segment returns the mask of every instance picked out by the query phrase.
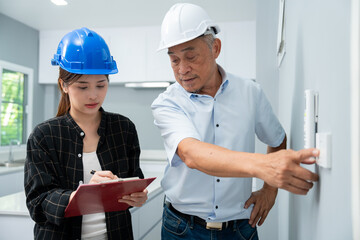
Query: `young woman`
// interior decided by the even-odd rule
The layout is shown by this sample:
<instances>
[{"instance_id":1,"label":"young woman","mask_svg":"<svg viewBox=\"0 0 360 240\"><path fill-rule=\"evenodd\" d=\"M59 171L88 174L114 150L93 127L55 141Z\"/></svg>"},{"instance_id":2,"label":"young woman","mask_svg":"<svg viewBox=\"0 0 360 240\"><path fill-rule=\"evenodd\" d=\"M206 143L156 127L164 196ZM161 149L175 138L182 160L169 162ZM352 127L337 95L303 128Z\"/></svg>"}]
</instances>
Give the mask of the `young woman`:
<instances>
[{"instance_id":1,"label":"young woman","mask_svg":"<svg viewBox=\"0 0 360 240\"><path fill-rule=\"evenodd\" d=\"M121 115L107 112L101 107L107 92L109 80L107 76L118 72L116 63L111 56L107 45L100 35L86 28L81 28L73 31L64 36L60 43L52 61L52 65L60 65L59 72L58 86L61 92L61 99L59 104L57 116L36 126L29 138L27 144L27 157L25 167L25 183L26 201L31 217L35 221L34 234L36 239L133 239L130 211L124 211L92 214L76 217L64 218L64 211L74 194L80 182L89 183L98 183L105 180L137 176L143 179L143 174L139 166L140 147L135 126L129 119ZM117 201L138 207L143 205L147 199L147 189L142 192L134 193ZM95 174L90 174L90 170L96 170Z\"/></svg>"}]
</instances>

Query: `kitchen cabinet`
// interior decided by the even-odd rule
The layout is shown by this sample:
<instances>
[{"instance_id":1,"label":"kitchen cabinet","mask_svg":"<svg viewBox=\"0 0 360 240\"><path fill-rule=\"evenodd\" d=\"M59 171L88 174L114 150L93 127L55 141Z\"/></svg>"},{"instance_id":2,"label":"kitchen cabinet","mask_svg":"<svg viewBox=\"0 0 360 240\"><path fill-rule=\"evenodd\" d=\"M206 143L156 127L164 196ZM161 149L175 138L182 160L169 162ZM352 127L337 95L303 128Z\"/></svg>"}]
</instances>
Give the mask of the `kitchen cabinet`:
<instances>
[{"instance_id":1,"label":"kitchen cabinet","mask_svg":"<svg viewBox=\"0 0 360 240\"><path fill-rule=\"evenodd\" d=\"M148 186L148 200L141 208L131 208L130 210L132 217L133 231L135 240L147 240L160 239L160 231L162 211L164 195L163 191L160 185L160 182L163 176L163 172L144 171L145 176L150 177L158 177L153 183ZM33 228L34 224L29 215L25 202L25 195L24 191L16 193L1 197L0 198L0 240L24 239L22 240L33 239ZM159 167L163 168L164 164L158 164L153 166L160 171ZM153 165L147 167L145 163L144 168L147 169L152 169Z\"/></svg>"},{"instance_id":2,"label":"kitchen cabinet","mask_svg":"<svg viewBox=\"0 0 360 240\"><path fill-rule=\"evenodd\" d=\"M166 51L156 52L160 41L160 26L148 26L146 27L137 27L119 28L111 29L110 33L108 29L109 37L109 46L111 53L117 62L119 72L117 75L111 76L111 82L120 83L131 82L174 81L169 59Z\"/></svg>"},{"instance_id":3,"label":"kitchen cabinet","mask_svg":"<svg viewBox=\"0 0 360 240\"><path fill-rule=\"evenodd\" d=\"M152 26L146 28L146 50L147 54L146 59L146 69L147 81L175 81L169 58L167 54L167 50L164 50L157 52L159 46L160 40L160 30L161 32L160 26Z\"/></svg>"},{"instance_id":4,"label":"kitchen cabinet","mask_svg":"<svg viewBox=\"0 0 360 240\"><path fill-rule=\"evenodd\" d=\"M92 29L101 35L109 45L110 51L117 63L119 73L110 76L110 83L140 82L159 81L175 81L166 50L156 51L160 41L160 25L158 26L124 27L118 28L110 28ZM242 77L255 78L256 36L256 24L252 21L246 21L242 22L225 22L219 23L221 30L218 36L222 42L222 49L217 61L221 65L229 72L233 73ZM50 62L62 37L69 31L48 31L40 31L39 76L39 83L50 84L57 84L58 72L58 67L52 66Z\"/></svg>"},{"instance_id":5,"label":"kitchen cabinet","mask_svg":"<svg viewBox=\"0 0 360 240\"><path fill-rule=\"evenodd\" d=\"M169 61L167 56L166 51L156 52L160 39L160 26L151 26L147 27L132 27L92 29L100 34L108 44L111 54L117 63L119 73L110 76L110 83L138 82L153 81L169 81L173 80L173 76ZM39 83L46 84L57 84L58 72L58 67L51 66L51 60L56 51L58 45L61 39L68 31L40 31L39 76Z\"/></svg>"},{"instance_id":6,"label":"kitchen cabinet","mask_svg":"<svg viewBox=\"0 0 360 240\"><path fill-rule=\"evenodd\" d=\"M111 75L110 78L111 83L124 82L141 81L145 81L146 77L146 71L145 73L146 65L146 34L145 29L141 28L122 28L120 29L114 29L111 34L109 38L110 39L108 44L112 55L117 63L119 73L115 75Z\"/></svg>"},{"instance_id":7,"label":"kitchen cabinet","mask_svg":"<svg viewBox=\"0 0 360 240\"><path fill-rule=\"evenodd\" d=\"M152 240L161 239L161 233L162 221L160 220L152 229L152 230L143 237L142 240Z\"/></svg>"},{"instance_id":8,"label":"kitchen cabinet","mask_svg":"<svg viewBox=\"0 0 360 240\"><path fill-rule=\"evenodd\" d=\"M63 36L68 32L66 31L54 31L40 31L39 38L39 83L57 84L58 80L59 70L58 66L51 66L51 60L54 56L57 50L58 45Z\"/></svg>"},{"instance_id":9,"label":"kitchen cabinet","mask_svg":"<svg viewBox=\"0 0 360 240\"><path fill-rule=\"evenodd\" d=\"M161 233L159 229L159 223L161 223L163 209L164 193L160 188L157 192L152 194L151 198L148 199L145 205L139 208L134 208L130 210L132 215L132 220L134 239L142 240L147 239L160 239Z\"/></svg>"},{"instance_id":10,"label":"kitchen cabinet","mask_svg":"<svg viewBox=\"0 0 360 240\"><path fill-rule=\"evenodd\" d=\"M0 167L0 197L18 192L23 191L24 189L24 168L23 166L21 167L10 167L12 168L4 167Z\"/></svg>"}]
</instances>

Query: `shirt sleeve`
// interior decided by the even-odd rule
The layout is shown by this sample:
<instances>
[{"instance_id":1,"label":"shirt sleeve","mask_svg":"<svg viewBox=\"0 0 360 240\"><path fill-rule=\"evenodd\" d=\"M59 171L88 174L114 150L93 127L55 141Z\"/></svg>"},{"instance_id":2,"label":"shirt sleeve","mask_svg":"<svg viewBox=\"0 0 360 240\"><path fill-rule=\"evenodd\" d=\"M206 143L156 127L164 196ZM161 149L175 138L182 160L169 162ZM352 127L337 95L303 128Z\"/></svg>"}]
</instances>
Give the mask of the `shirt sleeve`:
<instances>
[{"instance_id":1,"label":"shirt sleeve","mask_svg":"<svg viewBox=\"0 0 360 240\"><path fill-rule=\"evenodd\" d=\"M285 132L278 119L275 115L269 102L260 86L258 84L258 98L256 112L256 118L255 131L258 139L271 147L278 147L282 142L285 136Z\"/></svg>"},{"instance_id":2,"label":"shirt sleeve","mask_svg":"<svg viewBox=\"0 0 360 240\"><path fill-rule=\"evenodd\" d=\"M129 129L127 138L128 138L126 143L127 145L128 152L129 166L129 174L132 176L137 176L143 180L144 176L139 164L140 148L138 137L135 125L129 120Z\"/></svg>"},{"instance_id":3,"label":"shirt sleeve","mask_svg":"<svg viewBox=\"0 0 360 240\"><path fill-rule=\"evenodd\" d=\"M152 105L152 109L154 118L154 123L159 129L164 141L164 144L170 166L176 166L181 160L176 153L178 145L183 139L188 138L193 138L201 141L201 138L193 123L179 105L170 99L165 99L160 96Z\"/></svg>"},{"instance_id":4,"label":"shirt sleeve","mask_svg":"<svg viewBox=\"0 0 360 240\"><path fill-rule=\"evenodd\" d=\"M45 143L46 141L44 137L39 136L35 137L36 133L29 137L27 144L27 153L25 167L24 183L26 196L26 202L31 218L40 225L49 222L56 225L59 225L63 222L65 209L67 207L72 190L62 188L59 182L59 175L55 173L57 172L56 167L49 151ZM39 133L40 129L37 129L37 133Z\"/></svg>"}]
</instances>

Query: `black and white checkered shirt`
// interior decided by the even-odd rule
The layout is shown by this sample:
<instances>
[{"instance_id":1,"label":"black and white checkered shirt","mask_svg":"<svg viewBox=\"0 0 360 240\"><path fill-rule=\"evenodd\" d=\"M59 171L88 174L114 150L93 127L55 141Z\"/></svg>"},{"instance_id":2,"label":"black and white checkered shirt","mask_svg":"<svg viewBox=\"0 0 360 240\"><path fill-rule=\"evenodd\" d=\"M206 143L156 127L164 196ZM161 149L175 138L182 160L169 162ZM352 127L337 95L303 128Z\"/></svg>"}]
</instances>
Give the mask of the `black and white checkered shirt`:
<instances>
[{"instance_id":1,"label":"black and white checkered shirt","mask_svg":"<svg viewBox=\"0 0 360 240\"><path fill-rule=\"evenodd\" d=\"M83 166L82 161L84 133L71 116L67 114L60 117L53 118L36 126L27 143L27 154L25 166L25 177L24 181L26 196L26 203L32 218L35 222L34 233L35 239L81 239L81 233L82 217L64 218L64 212L69 200L71 192L77 189L79 182L83 180ZM98 132L100 139L96 152L102 169L108 170L122 178L136 176L143 178L143 174L139 166L140 147L135 126L129 119L121 115L106 112L101 108L102 116ZM106 213L106 222L108 239L133 239L131 220L131 216L128 210L125 211Z\"/></svg>"}]
</instances>

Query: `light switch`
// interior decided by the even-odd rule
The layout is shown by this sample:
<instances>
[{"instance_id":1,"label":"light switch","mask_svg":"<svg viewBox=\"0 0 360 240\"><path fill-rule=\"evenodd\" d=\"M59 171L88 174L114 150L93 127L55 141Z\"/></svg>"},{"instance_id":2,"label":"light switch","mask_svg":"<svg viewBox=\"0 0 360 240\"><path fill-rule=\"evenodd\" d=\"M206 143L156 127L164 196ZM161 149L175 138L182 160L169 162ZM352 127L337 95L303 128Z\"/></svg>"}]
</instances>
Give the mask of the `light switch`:
<instances>
[{"instance_id":1,"label":"light switch","mask_svg":"<svg viewBox=\"0 0 360 240\"><path fill-rule=\"evenodd\" d=\"M332 134L330 133L316 133L316 148L320 150L320 154L316 161L319 166L326 168L331 168L332 166L331 162L332 158L331 154L332 152Z\"/></svg>"}]
</instances>

